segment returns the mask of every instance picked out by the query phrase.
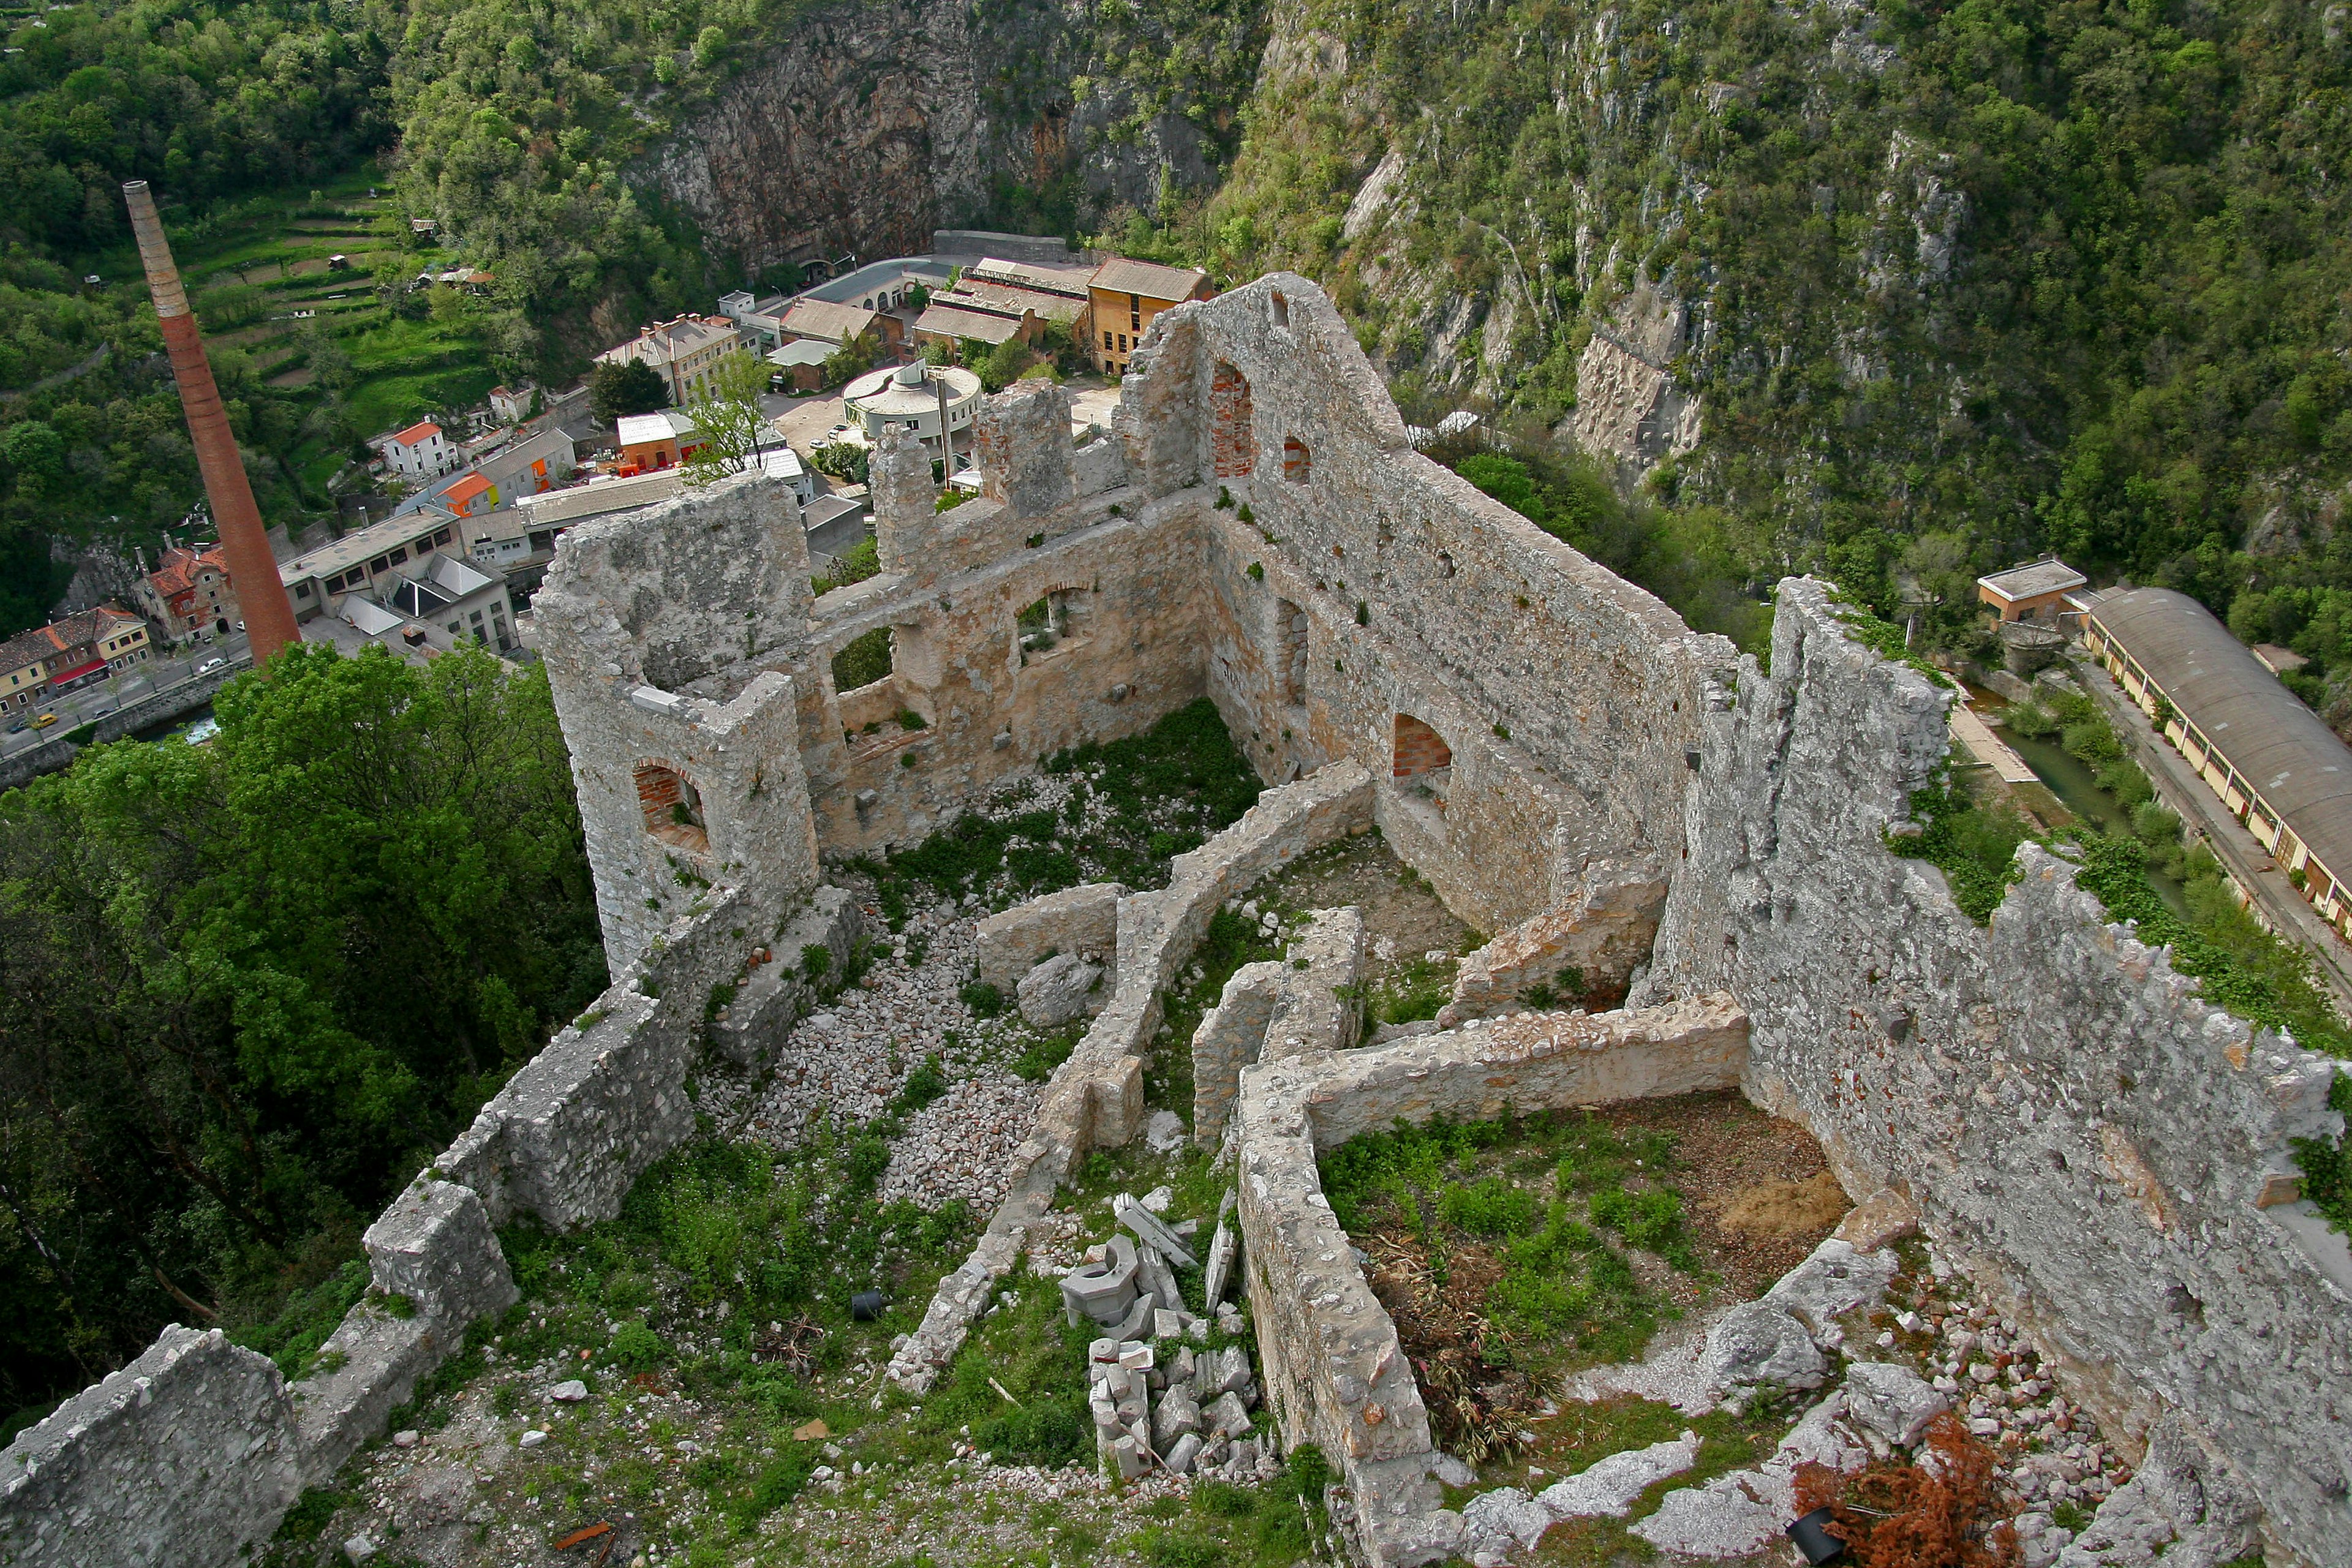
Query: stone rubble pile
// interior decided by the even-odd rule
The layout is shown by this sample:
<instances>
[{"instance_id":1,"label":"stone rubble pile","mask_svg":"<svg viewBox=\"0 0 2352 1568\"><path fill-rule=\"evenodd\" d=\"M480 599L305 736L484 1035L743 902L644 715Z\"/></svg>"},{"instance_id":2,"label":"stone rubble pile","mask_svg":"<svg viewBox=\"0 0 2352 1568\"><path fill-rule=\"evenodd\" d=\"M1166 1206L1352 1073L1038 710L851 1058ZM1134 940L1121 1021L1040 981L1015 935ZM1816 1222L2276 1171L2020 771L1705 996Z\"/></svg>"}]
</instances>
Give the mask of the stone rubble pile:
<instances>
[{"instance_id":1,"label":"stone rubble pile","mask_svg":"<svg viewBox=\"0 0 2352 1568\"><path fill-rule=\"evenodd\" d=\"M883 1201L906 1199L929 1211L958 1199L983 1213L1001 1201L1008 1188L1013 1153L1033 1128L1039 1089L990 1058L980 1039L982 1027L959 995L972 958L972 922L950 905L940 904L910 913L903 931L877 953L864 977L790 1030L767 1083L740 1115L751 1135L779 1149L793 1147L826 1116L852 1128L879 1117L926 1056L937 1054L952 1083L945 1096L908 1116L880 1187ZM721 1121L734 1120L708 1089L700 1108ZM909 949L920 952L921 964L908 964Z\"/></svg>"},{"instance_id":2,"label":"stone rubble pile","mask_svg":"<svg viewBox=\"0 0 2352 1568\"><path fill-rule=\"evenodd\" d=\"M1254 1481L1280 1468L1271 1447L1250 1436L1260 1395L1244 1344L1208 1349L1209 1324L1188 1310L1173 1269L1197 1266L1190 1244L1197 1234L1197 1220L1171 1226L1158 1218L1172 1194L1160 1187L1140 1201L1123 1192L1113 1199L1112 1211L1128 1232L1092 1247L1060 1281L1066 1313L1072 1325L1091 1321L1108 1331L1089 1346L1088 1396L1100 1455L1123 1480L1135 1480L1158 1468L1177 1475L1212 1474L1235 1481ZM1222 1214L1210 1247L1205 1305L1214 1310L1221 1333L1238 1337L1243 1326L1238 1311L1221 1300L1234 1261L1236 1235Z\"/></svg>"}]
</instances>

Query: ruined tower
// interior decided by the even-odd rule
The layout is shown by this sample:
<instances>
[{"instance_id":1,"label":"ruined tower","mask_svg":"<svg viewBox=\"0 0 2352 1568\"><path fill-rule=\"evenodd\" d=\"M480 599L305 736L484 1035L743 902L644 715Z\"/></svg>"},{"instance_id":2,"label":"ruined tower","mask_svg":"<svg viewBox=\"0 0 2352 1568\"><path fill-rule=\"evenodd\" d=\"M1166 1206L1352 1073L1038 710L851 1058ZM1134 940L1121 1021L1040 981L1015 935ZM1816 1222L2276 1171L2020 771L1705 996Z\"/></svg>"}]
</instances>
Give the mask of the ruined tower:
<instances>
[{"instance_id":1,"label":"ruined tower","mask_svg":"<svg viewBox=\"0 0 2352 1568\"><path fill-rule=\"evenodd\" d=\"M230 575L242 609L256 668L263 668L279 648L299 640L299 634L189 304L146 182L134 180L124 186L131 219Z\"/></svg>"}]
</instances>

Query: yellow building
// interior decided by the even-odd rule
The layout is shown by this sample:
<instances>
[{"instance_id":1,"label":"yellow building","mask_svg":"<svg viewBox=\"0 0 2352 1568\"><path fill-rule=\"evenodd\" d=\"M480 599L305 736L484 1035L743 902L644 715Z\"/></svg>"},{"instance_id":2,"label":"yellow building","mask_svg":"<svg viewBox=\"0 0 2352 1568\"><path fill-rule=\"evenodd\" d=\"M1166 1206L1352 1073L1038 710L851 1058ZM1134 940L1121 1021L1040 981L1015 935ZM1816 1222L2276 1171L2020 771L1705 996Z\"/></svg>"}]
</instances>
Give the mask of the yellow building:
<instances>
[{"instance_id":1,"label":"yellow building","mask_svg":"<svg viewBox=\"0 0 2352 1568\"><path fill-rule=\"evenodd\" d=\"M1205 273L1198 269L1181 268L1115 257L1098 268L1088 286L1092 323L1089 354L1097 368L1108 374L1124 375L1130 354L1160 312L1181 301L1213 297Z\"/></svg>"}]
</instances>

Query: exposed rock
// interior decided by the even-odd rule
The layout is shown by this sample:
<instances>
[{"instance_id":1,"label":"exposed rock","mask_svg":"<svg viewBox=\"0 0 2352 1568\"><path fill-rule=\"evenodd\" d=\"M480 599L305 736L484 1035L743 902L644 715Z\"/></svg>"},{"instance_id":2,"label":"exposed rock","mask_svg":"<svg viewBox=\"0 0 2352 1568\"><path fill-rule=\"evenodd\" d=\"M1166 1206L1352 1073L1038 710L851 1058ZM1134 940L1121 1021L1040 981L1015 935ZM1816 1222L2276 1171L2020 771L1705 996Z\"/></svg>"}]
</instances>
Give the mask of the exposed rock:
<instances>
[{"instance_id":1,"label":"exposed rock","mask_svg":"<svg viewBox=\"0 0 2352 1568\"><path fill-rule=\"evenodd\" d=\"M2109 1496L2081 1532L2057 1557L2058 1568L2152 1568L2160 1562L2163 1568L2213 1568L2246 1553L2255 1543L2256 1506L2242 1478L2194 1436L2184 1419L2168 1415L2151 1431L2147 1452L2134 1478Z\"/></svg>"},{"instance_id":2,"label":"exposed rock","mask_svg":"<svg viewBox=\"0 0 2352 1568\"><path fill-rule=\"evenodd\" d=\"M1849 1412L1855 1423L1897 1447L1908 1447L1918 1442L1929 1422L1950 1406L1948 1399L1907 1366L1859 1361L1848 1366L1845 1392Z\"/></svg>"},{"instance_id":3,"label":"exposed rock","mask_svg":"<svg viewBox=\"0 0 2352 1568\"><path fill-rule=\"evenodd\" d=\"M1825 1362L1806 1327L1786 1309L1769 1300L1743 1303L1726 1315L1708 1334L1705 1365L1709 1384L1719 1391L1768 1384L1789 1387L1816 1387L1822 1382Z\"/></svg>"},{"instance_id":4,"label":"exposed rock","mask_svg":"<svg viewBox=\"0 0 2352 1568\"><path fill-rule=\"evenodd\" d=\"M1850 1211L1833 1233L1833 1238L1846 1243L1861 1253L1873 1253L1918 1231L1916 1209L1906 1196L1890 1188L1883 1188Z\"/></svg>"},{"instance_id":5,"label":"exposed rock","mask_svg":"<svg viewBox=\"0 0 2352 1568\"><path fill-rule=\"evenodd\" d=\"M1475 1552L1483 1544L1515 1542L1523 1548L1531 1548L1555 1520L1552 1512L1526 1491L1513 1487L1483 1493L1470 1500L1462 1510L1463 1533L1465 1543Z\"/></svg>"},{"instance_id":6,"label":"exposed rock","mask_svg":"<svg viewBox=\"0 0 2352 1568\"><path fill-rule=\"evenodd\" d=\"M1823 1241L1807 1259L1782 1278L1763 1299L1796 1317L1822 1341L1838 1318L1877 1304L1900 1265L1892 1251L1860 1252L1850 1244L1833 1237Z\"/></svg>"},{"instance_id":7,"label":"exposed rock","mask_svg":"<svg viewBox=\"0 0 2352 1568\"><path fill-rule=\"evenodd\" d=\"M1106 999L1101 994L1104 966L1064 952L1037 964L1018 983L1017 1000L1023 1019L1036 1028L1054 1028L1098 1010Z\"/></svg>"},{"instance_id":8,"label":"exposed rock","mask_svg":"<svg viewBox=\"0 0 2352 1568\"><path fill-rule=\"evenodd\" d=\"M1690 1469L1696 1460L1699 1441L1695 1432L1685 1431L1680 1438L1608 1456L1575 1476L1553 1485L1538 1495L1540 1504L1559 1519L1600 1515L1622 1516L1640 1494L1657 1481Z\"/></svg>"}]
</instances>

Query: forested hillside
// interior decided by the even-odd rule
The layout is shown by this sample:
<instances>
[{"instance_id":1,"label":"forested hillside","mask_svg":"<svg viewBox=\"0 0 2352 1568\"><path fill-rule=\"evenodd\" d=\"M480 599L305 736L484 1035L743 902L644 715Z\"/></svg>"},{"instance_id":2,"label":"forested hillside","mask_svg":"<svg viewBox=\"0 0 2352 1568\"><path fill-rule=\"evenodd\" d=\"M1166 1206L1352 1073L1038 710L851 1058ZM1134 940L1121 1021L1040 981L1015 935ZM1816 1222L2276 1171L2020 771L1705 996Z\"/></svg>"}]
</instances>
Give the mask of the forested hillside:
<instances>
[{"instance_id":1,"label":"forested hillside","mask_svg":"<svg viewBox=\"0 0 2352 1568\"><path fill-rule=\"evenodd\" d=\"M498 298L466 325L479 357L517 374L570 371L594 342L746 275L787 279L792 256L885 247L940 220L1058 228L1210 265L1225 279L1290 265L1330 286L1412 413L1494 409L1560 529L1629 569L1680 573L1676 602L1704 623L1749 631L1762 587L1787 569L1824 568L1883 607L1940 595L1945 636L1962 637L1970 575L2053 548L2101 575L2182 585L2229 615L2242 636L2289 641L2316 659L2307 693L2352 657L2352 572L2334 544L2352 437L2343 361L2348 45L2340 11L2239 0L1776 6L1690 0L1610 7L1584 0L1192 0L1155 6L990 0L947 9L806 0L516 6L496 0L373 0L361 5L85 5L15 19L0 71L0 216L9 327L0 340L0 622L20 625L57 586L41 540L173 521L195 493L124 245L115 184L135 172L157 180L184 227L236 199L364 167L385 184L387 233L432 216L455 253L499 271ZM224 354L274 518L312 514L356 420L330 386L274 387ZM1607 538L1590 527L1580 469L1618 491ZM106 344L115 352L61 386L24 394ZM748 125L783 138L730 163Z\"/></svg>"}]
</instances>

